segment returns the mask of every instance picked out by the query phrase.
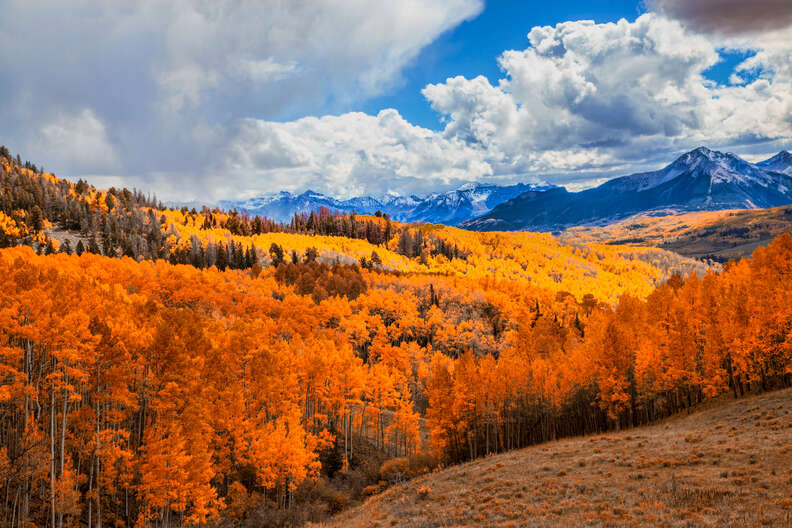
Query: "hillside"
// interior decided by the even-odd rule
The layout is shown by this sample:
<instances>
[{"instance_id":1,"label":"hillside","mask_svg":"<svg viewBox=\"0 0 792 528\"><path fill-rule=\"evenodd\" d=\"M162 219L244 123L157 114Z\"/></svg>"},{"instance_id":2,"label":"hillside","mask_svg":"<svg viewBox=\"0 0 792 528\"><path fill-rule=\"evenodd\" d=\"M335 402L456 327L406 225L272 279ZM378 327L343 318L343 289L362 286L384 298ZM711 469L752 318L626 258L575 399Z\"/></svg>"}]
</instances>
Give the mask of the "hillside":
<instances>
[{"instance_id":1,"label":"hillside","mask_svg":"<svg viewBox=\"0 0 792 528\"><path fill-rule=\"evenodd\" d=\"M688 415L672 418L655 425L599 435L561 440L459 465L400 484L324 524L313 525L318 528L435 527L589 527L622 526L705 527L792 526L792 396L792 388L736 401L729 399L700 406Z\"/></svg>"},{"instance_id":2,"label":"hillside","mask_svg":"<svg viewBox=\"0 0 792 528\"><path fill-rule=\"evenodd\" d=\"M477 230L505 230L554 231L577 225L605 225L635 214L671 209L679 212L766 208L792 204L792 176L786 173L788 167L792 167L792 159L785 151L759 164L752 164L731 153L723 153L700 147L681 156L661 170L615 178L595 188L573 193L561 188L555 188L544 191L530 191L499 205L486 215L461 223L460 227Z\"/></svg>"},{"instance_id":3,"label":"hillside","mask_svg":"<svg viewBox=\"0 0 792 528\"><path fill-rule=\"evenodd\" d=\"M656 215L639 214L606 226L579 226L570 228L559 234L562 240L610 244L625 244L663 248L691 258L708 259L723 262L749 256L759 245L766 245L781 233L792 232L792 205L768 209L711 211L680 214Z\"/></svg>"},{"instance_id":4,"label":"hillside","mask_svg":"<svg viewBox=\"0 0 792 528\"><path fill-rule=\"evenodd\" d=\"M288 224L219 209L169 209L138 192L125 189L98 190L81 181L76 184L12 159L8 154L0 156L0 247L19 244L31 245L47 253L85 251L114 257L127 256L139 260L165 259L174 264L189 264L199 267L235 268L268 267L283 261L303 261L309 252L324 264L367 264L386 271L516 281L553 292L570 292L579 300L588 293L606 302L615 302L623 292L643 297L673 274L704 273L708 266L668 251L602 244L565 243L547 234L519 233L476 233L435 224L395 222L381 216L333 215L328 211L294 216Z\"/></svg>"},{"instance_id":5,"label":"hillside","mask_svg":"<svg viewBox=\"0 0 792 528\"><path fill-rule=\"evenodd\" d=\"M654 248L563 241L544 233L479 233L427 223L402 224L381 216L313 214L295 216L288 224L218 209L168 209L138 191L93 188L84 182L71 183L4 155L0 161L0 246L0 328L0 495L8 497L0 510L4 525L68 525L172 525L252 522L257 526L280 527L320 521L378 489L383 469L407 462L415 470L448 465L570 436L598 433L655 422L727 393L734 396L792 386L792 303L786 285L792 263L792 236L782 235L747 258L721 270Z\"/></svg>"}]
</instances>

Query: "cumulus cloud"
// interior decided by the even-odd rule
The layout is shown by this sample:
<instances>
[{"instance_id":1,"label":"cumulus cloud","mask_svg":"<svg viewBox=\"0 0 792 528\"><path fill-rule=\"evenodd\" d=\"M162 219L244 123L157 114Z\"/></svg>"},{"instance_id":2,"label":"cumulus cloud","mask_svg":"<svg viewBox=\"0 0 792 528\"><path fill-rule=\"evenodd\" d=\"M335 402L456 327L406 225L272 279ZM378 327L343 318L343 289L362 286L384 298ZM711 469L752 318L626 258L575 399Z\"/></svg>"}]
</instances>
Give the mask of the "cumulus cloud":
<instances>
[{"instance_id":1,"label":"cumulus cloud","mask_svg":"<svg viewBox=\"0 0 792 528\"><path fill-rule=\"evenodd\" d=\"M425 87L423 93L434 109L448 117L444 137L462 139L503 156L496 172L558 172L577 168L579 177L588 178L600 171L615 173L631 165L658 160L672 152L700 144L727 146L761 142L788 141L792 134L791 112L792 88L788 57L792 46L792 40L770 35L721 43L685 28L679 21L648 12L632 22L597 24L590 21L567 22L552 26L533 28L528 36L530 46L524 50L508 50L498 59L505 76L494 85L484 77L469 79L458 77ZM737 67L736 75L747 70L764 72L749 83L725 87L707 79L703 73L721 60L720 51L727 46L731 49L751 49L756 54Z\"/></svg>"},{"instance_id":2,"label":"cumulus cloud","mask_svg":"<svg viewBox=\"0 0 792 528\"><path fill-rule=\"evenodd\" d=\"M162 198L205 201L270 191L314 189L336 195L429 192L471 181L549 181L578 189L635 170L659 167L675 154L702 144L753 155L789 148L792 132L792 28L718 34L696 27L691 16L675 13L667 0L636 20L602 24L578 20L530 29L525 49L505 50L497 60L504 74L501 79L455 77L426 86L422 94L443 119L443 130L435 131L411 125L393 108L371 115L346 111L399 85L404 67L443 32L480 12L483 0L408 0L386 3L362 0L339 2L241 2L202 0L127 3L74 0L69 2L5 0L0 21L0 142L67 177L102 175L96 182L118 182L158 192ZM733 70L730 83L720 84L707 79L706 71L721 60L724 51L745 51L747 58Z\"/></svg>"},{"instance_id":3,"label":"cumulus cloud","mask_svg":"<svg viewBox=\"0 0 792 528\"><path fill-rule=\"evenodd\" d=\"M361 113L349 113L338 116L310 117L286 123L247 119L242 122L222 161L225 171L234 180L229 184L235 187L254 182L267 182L273 190L302 190L306 187L344 197L369 193L380 194L395 190L418 193L432 191L442 186L458 185L464 182L492 177L494 171L487 160L491 154L455 138L446 138L430 130L410 124L396 110L387 109L374 116ZM253 194L262 190L255 187L247 190Z\"/></svg>"},{"instance_id":4,"label":"cumulus cloud","mask_svg":"<svg viewBox=\"0 0 792 528\"><path fill-rule=\"evenodd\" d=\"M85 109L81 112L73 115L60 115L53 121L44 125L39 131L34 140L37 149L48 153L47 158L56 165L65 165L74 167L79 171L95 174L118 169L119 156L107 137L105 126L91 109Z\"/></svg>"},{"instance_id":5,"label":"cumulus cloud","mask_svg":"<svg viewBox=\"0 0 792 528\"><path fill-rule=\"evenodd\" d=\"M792 25L792 2L787 0L652 0L647 4L654 9L680 21L699 31L735 35L781 29Z\"/></svg>"},{"instance_id":6,"label":"cumulus cloud","mask_svg":"<svg viewBox=\"0 0 792 528\"><path fill-rule=\"evenodd\" d=\"M236 129L238 121L253 117L268 120L284 120L309 115L341 111L399 85L403 68L442 33L481 12L482 0L408 0L382 3L374 0L261 2L190 0L124 2L3 0L0 21L0 119L4 124L1 141L29 158L71 177L81 176L90 164L66 157L52 157L40 137L43 127L86 109L101 123L118 156L118 173L137 186L160 185L167 173L187 187L191 179L211 178L207 171Z\"/></svg>"}]
</instances>

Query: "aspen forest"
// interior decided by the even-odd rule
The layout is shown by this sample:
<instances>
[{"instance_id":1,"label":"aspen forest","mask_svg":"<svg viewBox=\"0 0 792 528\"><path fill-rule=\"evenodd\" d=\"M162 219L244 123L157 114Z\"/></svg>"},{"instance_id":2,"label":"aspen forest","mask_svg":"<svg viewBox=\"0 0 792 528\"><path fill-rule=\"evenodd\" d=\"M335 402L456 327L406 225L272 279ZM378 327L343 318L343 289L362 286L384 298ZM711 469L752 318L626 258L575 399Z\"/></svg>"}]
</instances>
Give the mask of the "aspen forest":
<instances>
[{"instance_id":1,"label":"aspen forest","mask_svg":"<svg viewBox=\"0 0 792 528\"><path fill-rule=\"evenodd\" d=\"M549 234L514 232L477 233L440 225L399 223L383 215L353 215L324 210L295 216L288 224L221 209L170 209L140 190L102 189L61 179L1 148L0 157L0 525L16 528L55 527L297 526L306 521L318 521L402 480L447 466L551 440L651 424L712 399L732 399L792 386L792 236L785 232L747 258L722 264L686 258L662 249L557 238Z\"/></svg>"}]
</instances>

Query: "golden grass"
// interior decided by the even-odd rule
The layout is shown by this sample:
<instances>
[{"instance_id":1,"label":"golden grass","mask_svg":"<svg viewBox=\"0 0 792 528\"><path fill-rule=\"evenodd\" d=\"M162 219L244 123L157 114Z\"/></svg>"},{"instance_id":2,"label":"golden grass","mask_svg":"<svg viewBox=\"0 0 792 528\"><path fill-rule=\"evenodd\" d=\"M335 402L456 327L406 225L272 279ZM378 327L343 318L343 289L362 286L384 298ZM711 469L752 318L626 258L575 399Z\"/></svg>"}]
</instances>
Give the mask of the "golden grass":
<instances>
[{"instance_id":1,"label":"golden grass","mask_svg":"<svg viewBox=\"0 0 792 528\"><path fill-rule=\"evenodd\" d=\"M580 226L569 228L559 236L564 241L577 241L582 243L627 244L642 246L653 246L694 258L716 258L720 260L734 260L749 256L759 245L766 245L780 233L792 231L792 205L765 209L705 211L677 214L671 211L665 216L641 213L606 226Z\"/></svg>"},{"instance_id":2,"label":"golden grass","mask_svg":"<svg viewBox=\"0 0 792 528\"><path fill-rule=\"evenodd\" d=\"M792 389L736 400L709 403L691 414L672 418L656 425L602 435L561 440L452 467L396 486L315 528L436 527L586 527L656 526L671 527L791 527L792 519Z\"/></svg>"}]
</instances>

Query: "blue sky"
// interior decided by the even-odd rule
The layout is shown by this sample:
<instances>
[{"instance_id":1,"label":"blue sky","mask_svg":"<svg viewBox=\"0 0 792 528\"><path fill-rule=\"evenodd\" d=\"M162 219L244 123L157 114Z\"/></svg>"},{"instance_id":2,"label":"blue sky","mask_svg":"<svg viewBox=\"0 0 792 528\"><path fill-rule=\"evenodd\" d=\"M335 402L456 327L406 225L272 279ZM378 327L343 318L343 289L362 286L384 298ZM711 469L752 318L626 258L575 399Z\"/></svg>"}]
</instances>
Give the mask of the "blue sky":
<instances>
[{"instance_id":1,"label":"blue sky","mask_svg":"<svg viewBox=\"0 0 792 528\"><path fill-rule=\"evenodd\" d=\"M97 2L93 0L0 0L0 143L65 178L83 178L99 186L125 186L154 191L163 199L211 201L308 188L336 196L428 193L453 188L469 182L509 183L545 181L578 190L624 174L663 167L678 155L701 145L734 152L754 161L791 147L792 131L792 2L713 0L508 1L504 0L362 0L263 2L196 0Z\"/></svg>"},{"instance_id":2,"label":"blue sky","mask_svg":"<svg viewBox=\"0 0 792 528\"><path fill-rule=\"evenodd\" d=\"M362 102L345 109L375 113L384 108L397 108L410 123L436 130L442 129L441 116L432 110L420 91L428 84L440 82L449 77L460 75L471 78L481 74L494 83L504 75L497 65L497 58L505 49L521 49L527 45L527 30L535 26L554 25L560 21L581 20L592 20L599 23L616 21L623 18L631 21L647 11L643 1L623 0L590 1L516 2L500 0L487 3L479 15L447 32L426 48L406 67L403 73L404 81L391 92ZM731 52L724 49L721 53L722 61L705 72L706 78L726 85L735 67L753 53L745 51Z\"/></svg>"},{"instance_id":3,"label":"blue sky","mask_svg":"<svg viewBox=\"0 0 792 528\"><path fill-rule=\"evenodd\" d=\"M364 102L354 109L374 113L383 108L396 108L412 123L432 129L441 129L440 116L432 110L420 91L428 84L440 82L449 77L460 75L470 78L484 74L493 84L503 75L497 64L497 58L506 49L523 49L527 44L527 32L534 26L554 25L560 21L581 20L593 20L597 22L611 22L623 18L632 21L645 10L643 3L632 0L578 1L561 0L542 2L531 1L513 2L498 0L488 2L481 13L471 20L464 22L441 36L418 55L404 71L404 83L391 93L376 97ZM730 71L719 76L723 82L728 78Z\"/></svg>"}]
</instances>

